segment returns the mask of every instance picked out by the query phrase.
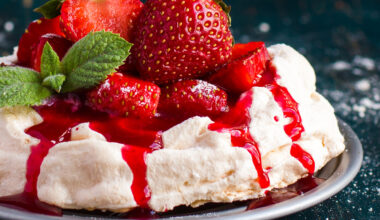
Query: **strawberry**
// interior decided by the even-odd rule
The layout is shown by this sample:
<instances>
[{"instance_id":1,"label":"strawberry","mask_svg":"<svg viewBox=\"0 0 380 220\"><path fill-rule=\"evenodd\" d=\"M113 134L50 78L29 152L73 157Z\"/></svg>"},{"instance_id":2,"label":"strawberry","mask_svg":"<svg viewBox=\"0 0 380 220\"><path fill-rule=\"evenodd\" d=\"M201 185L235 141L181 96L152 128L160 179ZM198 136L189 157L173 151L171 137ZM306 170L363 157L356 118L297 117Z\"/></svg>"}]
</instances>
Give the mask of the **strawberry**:
<instances>
[{"instance_id":1,"label":"strawberry","mask_svg":"<svg viewBox=\"0 0 380 220\"><path fill-rule=\"evenodd\" d=\"M180 79L188 79L200 77L220 66L224 63L228 61L232 53L232 35L229 29L229 18L224 10L229 11L229 8L220 0L179 0L175 1L169 0L148 0L137 21L137 31L132 54L136 57L138 69L143 78L154 82L158 84L162 84L176 81Z\"/></svg>"},{"instance_id":2,"label":"strawberry","mask_svg":"<svg viewBox=\"0 0 380 220\"><path fill-rule=\"evenodd\" d=\"M123 75L120 73L113 73L100 85L87 94L87 102L89 106L96 110L110 113L111 115L118 116L128 116L141 118L154 117L159 102L160 92L160 88L153 83L147 82L128 76Z\"/></svg>"},{"instance_id":3,"label":"strawberry","mask_svg":"<svg viewBox=\"0 0 380 220\"><path fill-rule=\"evenodd\" d=\"M49 43L60 58L62 61L62 59L68 50L72 45L73 43L70 41L58 35L52 34L45 34L40 38L39 42L32 52L31 58L32 58L31 62L32 66L32 68L39 72L40 72L41 58L45 44L49 41Z\"/></svg>"},{"instance_id":4,"label":"strawberry","mask_svg":"<svg viewBox=\"0 0 380 220\"><path fill-rule=\"evenodd\" d=\"M231 92L236 93L241 93L248 90L254 86L261 78L266 66L267 61L270 59L268 52L263 42L252 42L247 44L235 44L232 51L232 58L230 62L210 77L208 81L214 83Z\"/></svg>"},{"instance_id":5,"label":"strawberry","mask_svg":"<svg viewBox=\"0 0 380 220\"><path fill-rule=\"evenodd\" d=\"M71 0L66 0L63 4L61 10L61 27L69 39L75 42L79 40L92 31L99 31L104 30L119 34L128 41L132 41L132 30L134 26L134 22L139 14L144 4L139 0Z\"/></svg>"},{"instance_id":6,"label":"strawberry","mask_svg":"<svg viewBox=\"0 0 380 220\"><path fill-rule=\"evenodd\" d=\"M227 98L227 93L216 86L204 81L200 80L187 80L185 81L181 81L168 86L162 89L162 96L160 102L160 111L169 114L174 114L188 116L192 116L196 115L203 116L216 116L223 112L228 111Z\"/></svg>"},{"instance_id":7,"label":"strawberry","mask_svg":"<svg viewBox=\"0 0 380 220\"><path fill-rule=\"evenodd\" d=\"M124 62L124 64L117 69L118 72L129 75L132 74L138 76L138 72L135 65L135 60L133 56L131 54Z\"/></svg>"},{"instance_id":8,"label":"strawberry","mask_svg":"<svg viewBox=\"0 0 380 220\"><path fill-rule=\"evenodd\" d=\"M42 18L38 20L32 22L28 27L25 32L22 36L19 42L17 57L18 55L18 61L19 65L25 66L27 67L31 67L31 54L37 45L39 41L41 36L48 33L56 34L60 36L64 36L60 28L59 23L59 17L52 19L48 19Z\"/></svg>"}]
</instances>

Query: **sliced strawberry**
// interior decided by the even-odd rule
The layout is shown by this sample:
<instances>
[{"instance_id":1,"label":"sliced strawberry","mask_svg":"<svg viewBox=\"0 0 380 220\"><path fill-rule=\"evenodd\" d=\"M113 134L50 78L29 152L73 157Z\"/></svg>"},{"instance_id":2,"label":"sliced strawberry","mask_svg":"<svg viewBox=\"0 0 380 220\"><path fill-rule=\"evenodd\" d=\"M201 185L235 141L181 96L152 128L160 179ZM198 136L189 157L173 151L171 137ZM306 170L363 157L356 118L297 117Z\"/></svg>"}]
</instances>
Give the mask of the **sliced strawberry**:
<instances>
[{"instance_id":1,"label":"sliced strawberry","mask_svg":"<svg viewBox=\"0 0 380 220\"><path fill-rule=\"evenodd\" d=\"M53 49L57 54L61 60L64 56L73 43L70 41L58 35L54 34L45 34L40 38L39 42L32 52L32 61L31 59L32 68L39 72L41 71L40 67L41 63L41 58L45 44L49 42Z\"/></svg>"},{"instance_id":2,"label":"sliced strawberry","mask_svg":"<svg viewBox=\"0 0 380 220\"><path fill-rule=\"evenodd\" d=\"M247 44L238 44L234 45L232 53L232 59L229 63L214 74L209 78L209 81L224 88L229 91L235 93L241 93L248 90L254 86L261 78L266 66L267 61L270 59L268 52L263 42L252 42Z\"/></svg>"},{"instance_id":3,"label":"sliced strawberry","mask_svg":"<svg viewBox=\"0 0 380 220\"><path fill-rule=\"evenodd\" d=\"M30 67L31 65L30 60L31 62L31 54L34 49L37 45L39 41L41 36L48 33L56 34L60 36L64 36L60 28L59 23L59 17L52 19L46 19L42 18L31 23L21 38L19 42L18 53L17 53L19 65Z\"/></svg>"},{"instance_id":4,"label":"sliced strawberry","mask_svg":"<svg viewBox=\"0 0 380 220\"><path fill-rule=\"evenodd\" d=\"M224 11L227 7L222 0L179 0L175 1L169 0L148 0L137 21L137 31L134 41L135 46L132 51L133 56L136 56L137 63L137 67L142 77L158 84L163 84L175 82L181 79L189 79L201 77L221 66L228 61L232 53L232 43L233 39L229 26L228 10Z\"/></svg>"},{"instance_id":5,"label":"sliced strawberry","mask_svg":"<svg viewBox=\"0 0 380 220\"><path fill-rule=\"evenodd\" d=\"M228 111L227 98L227 93L216 86L201 80L189 80L185 81L181 81L173 84L162 89L162 95L160 103L160 111L169 114L174 114L186 116L192 116L196 115L203 116L216 116L223 112Z\"/></svg>"},{"instance_id":6,"label":"sliced strawberry","mask_svg":"<svg viewBox=\"0 0 380 220\"><path fill-rule=\"evenodd\" d=\"M62 30L66 33L67 37L73 41L77 41L85 36L92 31L99 31L104 30L119 34L128 41L132 40L132 30L134 26L134 22L139 14L144 4L139 0L66 0L63 4L61 10L61 24Z\"/></svg>"},{"instance_id":7,"label":"sliced strawberry","mask_svg":"<svg viewBox=\"0 0 380 220\"><path fill-rule=\"evenodd\" d=\"M120 73L116 73L111 75L99 86L87 94L88 105L96 110L110 113L111 115L120 116L128 116L141 118L154 117L159 101L160 95L160 88L156 85L152 83L143 81L132 77L123 75Z\"/></svg>"}]
</instances>

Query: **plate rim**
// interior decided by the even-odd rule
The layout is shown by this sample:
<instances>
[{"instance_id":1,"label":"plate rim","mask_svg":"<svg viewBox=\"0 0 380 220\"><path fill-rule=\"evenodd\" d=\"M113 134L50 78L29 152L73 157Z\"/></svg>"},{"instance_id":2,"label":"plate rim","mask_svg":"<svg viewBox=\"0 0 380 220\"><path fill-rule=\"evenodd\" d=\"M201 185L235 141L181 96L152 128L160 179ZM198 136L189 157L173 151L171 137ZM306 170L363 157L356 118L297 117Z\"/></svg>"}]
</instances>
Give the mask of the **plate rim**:
<instances>
[{"instance_id":1,"label":"plate rim","mask_svg":"<svg viewBox=\"0 0 380 220\"><path fill-rule=\"evenodd\" d=\"M358 137L349 125L342 120L338 118L338 122L340 130L345 139L346 150L339 156L340 160L338 165L332 174L324 183L300 196L272 205L247 211L243 207L239 207L228 210L206 214L191 215L177 217L163 218L164 219L202 219L206 218L209 219L238 219L270 219L282 217L301 211L318 204L338 193L350 183L356 176L360 170L363 158L363 150L362 145ZM32 213L27 212L1 206L0 207L0 218L32 220L43 219L47 220L50 219L60 220L65 219L86 219L78 216L66 216L58 217ZM106 219L102 217L93 217L97 219ZM232 212L233 210L242 212L240 213Z\"/></svg>"}]
</instances>

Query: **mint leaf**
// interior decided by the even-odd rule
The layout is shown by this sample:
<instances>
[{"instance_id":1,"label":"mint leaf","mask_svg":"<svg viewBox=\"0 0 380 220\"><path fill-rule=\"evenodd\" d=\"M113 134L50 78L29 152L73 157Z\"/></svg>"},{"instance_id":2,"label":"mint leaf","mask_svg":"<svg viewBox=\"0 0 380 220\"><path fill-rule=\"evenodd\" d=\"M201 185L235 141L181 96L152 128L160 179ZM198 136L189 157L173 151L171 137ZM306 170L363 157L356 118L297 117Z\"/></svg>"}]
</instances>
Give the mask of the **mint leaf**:
<instances>
[{"instance_id":1,"label":"mint leaf","mask_svg":"<svg viewBox=\"0 0 380 220\"><path fill-rule=\"evenodd\" d=\"M59 72L61 72L61 63L59 57L48 42L44 45L44 47L43 52L41 58L41 74L42 78L45 78L49 76L57 74Z\"/></svg>"},{"instance_id":2,"label":"mint leaf","mask_svg":"<svg viewBox=\"0 0 380 220\"><path fill-rule=\"evenodd\" d=\"M60 15L60 11L62 4L65 1L63 0L49 0L48 2L38 8L34 9L34 11L42 14L45 18L50 19L54 18Z\"/></svg>"},{"instance_id":3,"label":"mint leaf","mask_svg":"<svg viewBox=\"0 0 380 220\"><path fill-rule=\"evenodd\" d=\"M41 85L41 79L38 73L30 69L23 68L19 67L0 67L0 107L10 106L27 105L27 106L40 104L44 100L50 96L51 94L50 90L46 88Z\"/></svg>"},{"instance_id":4,"label":"mint leaf","mask_svg":"<svg viewBox=\"0 0 380 220\"><path fill-rule=\"evenodd\" d=\"M124 60L129 56L129 52L132 45L118 35L110 32L100 31L101 32L90 33L85 37L72 46L65 56L62 61L62 69L67 78L63 86L63 92L70 92L80 88L89 88L97 85L107 77L111 73L115 72L115 69L122 65Z\"/></svg>"},{"instance_id":5,"label":"mint leaf","mask_svg":"<svg viewBox=\"0 0 380 220\"><path fill-rule=\"evenodd\" d=\"M55 75L49 76L43 79L42 84L44 86L49 87L56 91L58 94L61 91L62 87L63 84L66 79L66 76L62 74L57 74Z\"/></svg>"}]
</instances>

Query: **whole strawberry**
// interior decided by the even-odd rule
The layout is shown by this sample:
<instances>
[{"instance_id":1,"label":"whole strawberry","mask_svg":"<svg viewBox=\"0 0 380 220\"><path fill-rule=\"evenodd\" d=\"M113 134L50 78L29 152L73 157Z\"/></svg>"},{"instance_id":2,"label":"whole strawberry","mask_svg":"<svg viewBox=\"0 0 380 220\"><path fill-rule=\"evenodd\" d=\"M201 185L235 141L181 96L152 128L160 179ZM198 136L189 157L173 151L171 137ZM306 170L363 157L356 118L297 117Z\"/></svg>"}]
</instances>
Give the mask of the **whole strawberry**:
<instances>
[{"instance_id":1,"label":"whole strawberry","mask_svg":"<svg viewBox=\"0 0 380 220\"><path fill-rule=\"evenodd\" d=\"M162 84L175 81L181 79L188 79L200 77L214 70L228 61L232 53L232 44L233 40L232 35L229 29L230 23L228 13L230 9L226 5L222 0L178 0L174 1L170 0L148 0L145 5L137 21L137 32L132 53L136 57L138 69L143 78L154 82L158 84Z\"/></svg>"},{"instance_id":2,"label":"whole strawberry","mask_svg":"<svg viewBox=\"0 0 380 220\"><path fill-rule=\"evenodd\" d=\"M162 90L162 95L159 108L161 112L171 115L181 115L186 117L191 116L197 115L204 116L217 116L224 112L228 111L227 93L216 86L207 82L200 80L184 80L165 87Z\"/></svg>"},{"instance_id":3,"label":"whole strawberry","mask_svg":"<svg viewBox=\"0 0 380 220\"><path fill-rule=\"evenodd\" d=\"M154 116L159 102L160 94L160 88L156 85L152 83L143 81L132 77L123 75L119 73L114 73L107 78L101 85L91 91L87 95L87 104L94 109L100 111L109 113L115 116L146 118Z\"/></svg>"}]
</instances>

